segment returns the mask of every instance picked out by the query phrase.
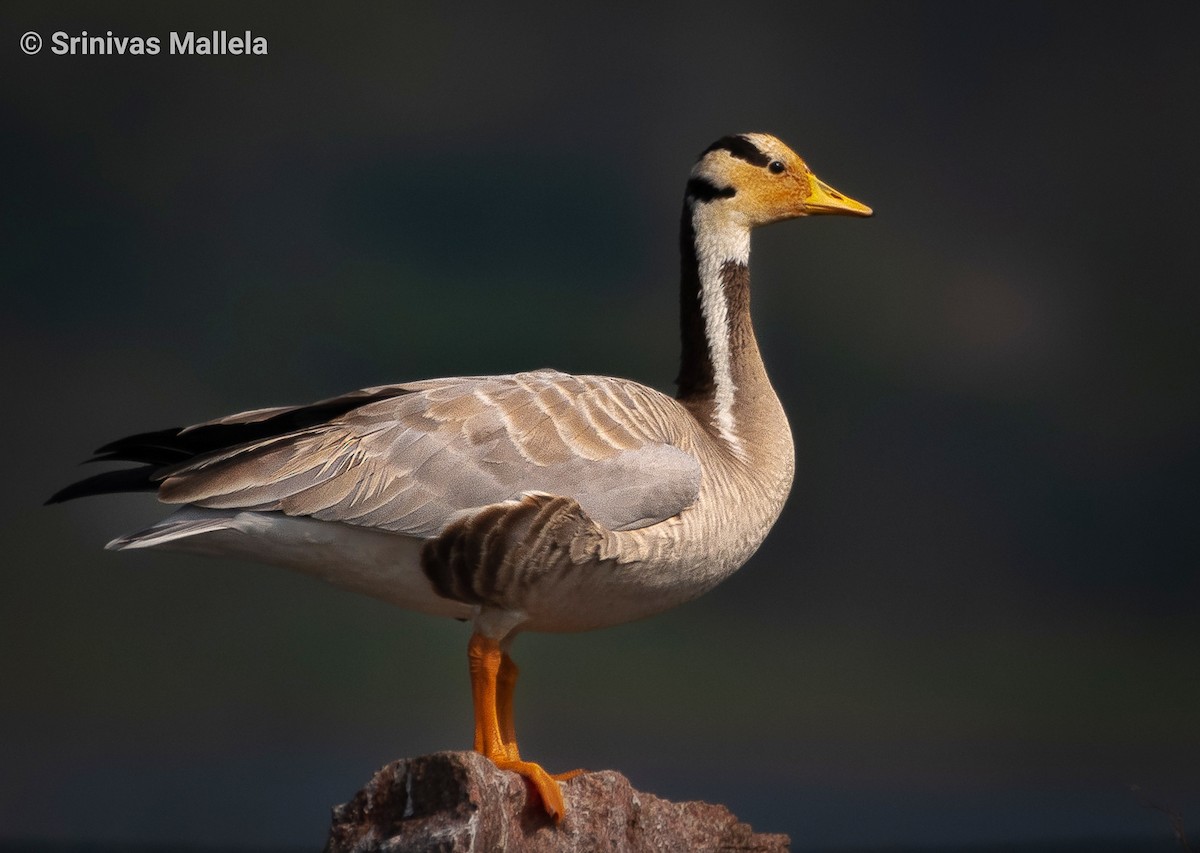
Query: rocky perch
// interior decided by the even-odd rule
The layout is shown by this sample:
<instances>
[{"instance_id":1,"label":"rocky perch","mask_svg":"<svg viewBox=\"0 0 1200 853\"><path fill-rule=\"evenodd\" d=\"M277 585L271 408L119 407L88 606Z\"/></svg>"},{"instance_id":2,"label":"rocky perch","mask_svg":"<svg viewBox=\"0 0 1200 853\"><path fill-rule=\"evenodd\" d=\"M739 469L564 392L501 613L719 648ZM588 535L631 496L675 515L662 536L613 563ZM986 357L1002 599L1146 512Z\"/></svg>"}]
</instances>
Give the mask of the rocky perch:
<instances>
[{"instance_id":1,"label":"rocky perch","mask_svg":"<svg viewBox=\"0 0 1200 853\"><path fill-rule=\"evenodd\" d=\"M444 752L394 762L382 768L351 801L335 808L326 853L398 853L404 851L548 853L552 851L667 851L763 853L789 850L787 835L755 834L749 825L740 822L723 806L698 802L676 803L634 790L626 778L614 771L584 773L563 784L567 815L557 827L548 818L519 775L498 770L491 762L475 752Z\"/></svg>"}]
</instances>

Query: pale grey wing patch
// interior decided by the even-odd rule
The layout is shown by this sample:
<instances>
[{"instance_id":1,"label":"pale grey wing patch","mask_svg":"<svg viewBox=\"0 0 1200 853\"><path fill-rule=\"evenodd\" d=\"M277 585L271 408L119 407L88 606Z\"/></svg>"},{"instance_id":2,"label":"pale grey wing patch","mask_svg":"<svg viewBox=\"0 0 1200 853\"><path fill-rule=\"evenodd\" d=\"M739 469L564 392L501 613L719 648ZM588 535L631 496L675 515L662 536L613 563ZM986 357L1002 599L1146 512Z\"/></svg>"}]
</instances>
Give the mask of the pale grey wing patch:
<instances>
[{"instance_id":1,"label":"pale grey wing patch","mask_svg":"<svg viewBox=\"0 0 1200 853\"><path fill-rule=\"evenodd\" d=\"M377 400L302 431L208 455L165 471L159 497L168 502L286 513L429 538L465 512L534 491L570 497L597 523L610 529L632 529L668 519L694 502L700 486L700 466L695 457L665 440L659 409L678 405L662 395L621 380L540 372L507 377L453 379L405 385L405 394Z\"/></svg>"},{"instance_id":2,"label":"pale grey wing patch","mask_svg":"<svg viewBox=\"0 0 1200 853\"><path fill-rule=\"evenodd\" d=\"M573 497L593 520L612 530L636 529L660 522L679 514L696 500L701 482L701 466L694 456L670 445L652 445L620 453L603 463L591 463L579 466L578 475L586 479L575 489L541 489Z\"/></svg>"}]
</instances>

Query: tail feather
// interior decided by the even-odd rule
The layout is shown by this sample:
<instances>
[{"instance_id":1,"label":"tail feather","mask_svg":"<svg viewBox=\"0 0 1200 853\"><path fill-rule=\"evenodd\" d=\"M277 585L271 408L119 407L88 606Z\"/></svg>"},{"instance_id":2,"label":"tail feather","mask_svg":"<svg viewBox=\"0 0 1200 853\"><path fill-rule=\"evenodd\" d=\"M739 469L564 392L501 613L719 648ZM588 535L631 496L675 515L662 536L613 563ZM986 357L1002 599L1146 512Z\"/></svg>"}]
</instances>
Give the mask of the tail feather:
<instances>
[{"instance_id":1,"label":"tail feather","mask_svg":"<svg viewBox=\"0 0 1200 853\"><path fill-rule=\"evenodd\" d=\"M106 550L122 550L157 547L179 540L234 527L233 517L235 513L206 511L187 508L175 513L147 528L116 538L105 545Z\"/></svg>"}]
</instances>

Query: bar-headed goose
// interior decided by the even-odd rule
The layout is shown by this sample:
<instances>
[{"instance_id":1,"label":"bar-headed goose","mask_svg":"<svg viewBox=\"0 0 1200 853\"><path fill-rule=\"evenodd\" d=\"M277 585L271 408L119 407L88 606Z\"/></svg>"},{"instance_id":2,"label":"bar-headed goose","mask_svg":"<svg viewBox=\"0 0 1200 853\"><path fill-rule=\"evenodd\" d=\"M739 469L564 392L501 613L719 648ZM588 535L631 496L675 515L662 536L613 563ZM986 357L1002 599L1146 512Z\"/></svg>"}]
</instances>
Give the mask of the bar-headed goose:
<instances>
[{"instance_id":1,"label":"bar-headed goose","mask_svg":"<svg viewBox=\"0 0 1200 853\"><path fill-rule=\"evenodd\" d=\"M746 134L721 138L703 152L689 175L682 219L682 360L674 398L632 381L543 370L513 375L440 379L370 388L306 406L260 409L193 426L134 435L99 448L97 459L137 462L140 466L102 473L60 490L50 503L100 493L147 490L182 508L157 524L109 543L111 549L159 548L241 557L294 569L408 609L472 621L469 659L475 711L475 750L532 781L549 815L561 819L565 805L556 778L519 755L511 711L517 671L507 651L520 631L566 632L604 627L655 614L698 596L734 572L755 552L781 510L793 478L793 445L787 419L764 369L750 319L748 266L751 229L771 222L816 214L871 215L871 210L819 181L801 158L770 134Z\"/></svg>"}]
</instances>

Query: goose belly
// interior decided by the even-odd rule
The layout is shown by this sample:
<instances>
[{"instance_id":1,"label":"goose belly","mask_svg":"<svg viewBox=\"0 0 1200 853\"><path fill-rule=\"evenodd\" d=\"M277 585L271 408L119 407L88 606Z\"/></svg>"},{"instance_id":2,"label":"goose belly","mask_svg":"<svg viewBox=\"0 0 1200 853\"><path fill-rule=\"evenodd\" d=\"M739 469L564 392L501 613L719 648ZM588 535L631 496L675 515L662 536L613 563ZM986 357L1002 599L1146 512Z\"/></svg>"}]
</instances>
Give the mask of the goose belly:
<instances>
[{"instance_id":1,"label":"goose belly","mask_svg":"<svg viewBox=\"0 0 1200 853\"><path fill-rule=\"evenodd\" d=\"M420 566L421 539L339 523L285 515L281 513L206 509L188 506L147 529L118 539L108 545L112 549L154 548L206 555L232 557L273 565L316 577L340 588L374 597L405 609L451 618L470 618L475 610L471 606L439 596L433 589Z\"/></svg>"},{"instance_id":2,"label":"goose belly","mask_svg":"<svg viewBox=\"0 0 1200 853\"><path fill-rule=\"evenodd\" d=\"M483 609L506 611L519 630L556 633L586 631L638 620L672 609L712 589L746 562L762 542L774 518L732 530L731 519L703 511L689 512L651 527L629 531L607 531L597 552L586 559L555 559L539 565L524 565L499 600L482 601ZM242 559L273 565L319 578L335 586L417 612L460 619L474 619L481 607L439 595L421 565L423 539L341 523L267 512L209 509L187 506L147 529L115 540L107 547L121 550L149 548Z\"/></svg>"}]
</instances>

